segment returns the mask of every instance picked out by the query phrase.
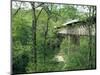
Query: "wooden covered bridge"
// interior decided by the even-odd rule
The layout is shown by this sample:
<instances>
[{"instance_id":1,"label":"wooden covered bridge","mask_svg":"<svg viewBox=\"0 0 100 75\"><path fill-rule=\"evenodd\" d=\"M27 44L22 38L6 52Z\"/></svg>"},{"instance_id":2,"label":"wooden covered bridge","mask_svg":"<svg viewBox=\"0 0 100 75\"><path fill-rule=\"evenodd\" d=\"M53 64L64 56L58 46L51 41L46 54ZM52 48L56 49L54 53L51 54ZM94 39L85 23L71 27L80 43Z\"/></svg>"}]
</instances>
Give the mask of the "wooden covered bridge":
<instances>
[{"instance_id":1,"label":"wooden covered bridge","mask_svg":"<svg viewBox=\"0 0 100 75\"><path fill-rule=\"evenodd\" d=\"M56 33L58 40L59 44L58 42L58 47L60 47L61 43L62 42L64 38L69 38L67 39L71 41L70 42L74 44L74 46L75 44L74 49L76 48L76 50L78 50L80 45L80 36L87 36L88 37L90 35L89 30L89 24L92 24L90 25L91 29L91 36L95 36L96 34L96 17L91 17L91 18L87 18L86 20L81 21L77 19L72 20L68 21L60 26L59 27L55 27L56 31ZM62 58L60 57L62 57L63 60L63 56L60 56L59 57L59 53L56 57L58 60L59 58L58 57ZM92 18L92 21L91 23L87 21L91 19ZM58 61L60 61L59 59Z\"/></svg>"},{"instance_id":2,"label":"wooden covered bridge","mask_svg":"<svg viewBox=\"0 0 100 75\"><path fill-rule=\"evenodd\" d=\"M88 36L89 35L88 22L86 21L81 21L77 19L75 19L73 20L68 21L65 23L61 25L63 26L55 27L56 31L57 29L57 34L62 35L83 35L84 37L84 35ZM93 17L93 21L89 24L93 24L89 26L91 26L91 32L92 30L91 35L95 35L96 31L95 33L95 23L96 25L95 17Z\"/></svg>"},{"instance_id":3,"label":"wooden covered bridge","mask_svg":"<svg viewBox=\"0 0 100 75\"><path fill-rule=\"evenodd\" d=\"M76 44L78 40L79 42L79 37L82 36L90 36L88 35L95 36L96 34L96 17L94 16L89 18L88 18L85 20L81 20L83 21L76 19L68 21L60 26L59 27L55 27L57 36L58 36L58 37L60 41L62 37L63 38L67 36L68 36L72 39L70 40L75 40ZM89 27L90 25L91 32L89 32Z\"/></svg>"}]
</instances>

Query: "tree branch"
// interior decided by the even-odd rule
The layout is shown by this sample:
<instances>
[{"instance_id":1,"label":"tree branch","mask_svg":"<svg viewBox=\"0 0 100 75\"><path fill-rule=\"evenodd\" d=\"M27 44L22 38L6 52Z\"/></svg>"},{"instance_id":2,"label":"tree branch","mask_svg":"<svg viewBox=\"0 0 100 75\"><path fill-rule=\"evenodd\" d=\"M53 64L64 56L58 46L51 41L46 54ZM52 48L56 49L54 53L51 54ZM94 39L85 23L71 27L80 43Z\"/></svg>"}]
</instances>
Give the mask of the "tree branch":
<instances>
[{"instance_id":1,"label":"tree branch","mask_svg":"<svg viewBox=\"0 0 100 75\"><path fill-rule=\"evenodd\" d=\"M37 8L44 4L45 3L42 3L37 6L34 8Z\"/></svg>"},{"instance_id":2,"label":"tree branch","mask_svg":"<svg viewBox=\"0 0 100 75\"><path fill-rule=\"evenodd\" d=\"M19 7L13 15L14 16L18 13L21 8L21 4L22 4L21 2Z\"/></svg>"},{"instance_id":3,"label":"tree branch","mask_svg":"<svg viewBox=\"0 0 100 75\"><path fill-rule=\"evenodd\" d=\"M43 7L38 14L36 18L37 21L39 17L43 9Z\"/></svg>"}]
</instances>

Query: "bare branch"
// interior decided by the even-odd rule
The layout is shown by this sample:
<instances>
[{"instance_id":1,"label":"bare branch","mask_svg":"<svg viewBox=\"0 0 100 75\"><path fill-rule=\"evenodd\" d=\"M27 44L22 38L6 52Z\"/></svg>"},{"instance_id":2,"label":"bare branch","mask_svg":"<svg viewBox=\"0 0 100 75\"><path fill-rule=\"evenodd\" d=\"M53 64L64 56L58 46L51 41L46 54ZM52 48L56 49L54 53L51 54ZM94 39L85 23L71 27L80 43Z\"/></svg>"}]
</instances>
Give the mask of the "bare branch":
<instances>
[{"instance_id":1,"label":"bare branch","mask_svg":"<svg viewBox=\"0 0 100 75\"><path fill-rule=\"evenodd\" d=\"M43 9L43 7L38 14L36 19L37 21L39 17Z\"/></svg>"},{"instance_id":2,"label":"bare branch","mask_svg":"<svg viewBox=\"0 0 100 75\"><path fill-rule=\"evenodd\" d=\"M18 13L21 8L21 4L22 4L21 2L19 7L13 15L14 16Z\"/></svg>"},{"instance_id":3,"label":"bare branch","mask_svg":"<svg viewBox=\"0 0 100 75\"><path fill-rule=\"evenodd\" d=\"M45 3L42 3L37 6L34 8L37 8L43 5Z\"/></svg>"}]
</instances>

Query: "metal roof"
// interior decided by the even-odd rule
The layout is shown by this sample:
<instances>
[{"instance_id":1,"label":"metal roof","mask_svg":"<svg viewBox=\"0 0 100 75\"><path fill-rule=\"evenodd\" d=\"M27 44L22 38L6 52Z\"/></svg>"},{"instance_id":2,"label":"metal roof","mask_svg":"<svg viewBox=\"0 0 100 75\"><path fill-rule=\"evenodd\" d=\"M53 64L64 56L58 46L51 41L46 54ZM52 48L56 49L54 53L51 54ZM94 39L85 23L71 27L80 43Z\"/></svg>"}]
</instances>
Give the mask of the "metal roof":
<instances>
[{"instance_id":1,"label":"metal roof","mask_svg":"<svg viewBox=\"0 0 100 75\"><path fill-rule=\"evenodd\" d=\"M79 22L79 19L76 19L68 21L65 23L61 25L65 26L66 26L66 25L74 23Z\"/></svg>"},{"instance_id":2,"label":"metal roof","mask_svg":"<svg viewBox=\"0 0 100 75\"><path fill-rule=\"evenodd\" d=\"M61 25L63 26L57 26L59 27L54 26L54 28L60 29L58 28L66 27L66 26L71 24L80 22L79 19L75 19L73 20L67 20L67 22L63 24Z\"/></svg>"}]
</instances>

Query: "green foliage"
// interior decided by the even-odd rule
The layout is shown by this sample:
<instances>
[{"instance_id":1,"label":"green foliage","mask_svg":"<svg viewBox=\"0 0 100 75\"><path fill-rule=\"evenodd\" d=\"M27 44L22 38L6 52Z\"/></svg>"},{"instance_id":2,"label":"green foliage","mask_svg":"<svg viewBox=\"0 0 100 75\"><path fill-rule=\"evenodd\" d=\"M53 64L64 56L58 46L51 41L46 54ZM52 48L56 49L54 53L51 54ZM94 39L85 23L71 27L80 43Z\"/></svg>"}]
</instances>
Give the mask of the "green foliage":
<instances>
[{"instance_id":1,"label":"green foliage","mask_svg":"<svg viewBox=\"0 0 100 75\"><path fill-rule=\"evenodd\" d=\"M20 14L18 15L17 15L14 17L12 17L12 41L13 45L12 43L13 57L13 69L14 73L22 73L26 72L26 69L25 69L29 61L32 56L30 56L31 52L32 42L32 33L31 29L32 31L30 24L29 26L30 22L31 21L26 21L28 20L24 18L26 17L24 17Z\"/></svg>"},{"instance_id":2,"label":"green foliage","mask_svg":"<svg viewBox=\"0 0 100 75\"><path fill-rule=\"evenodd\" d=\"M62 26L63 23L70 19L74 19L79 18L83 19L85 17L81 15L80 15L78 11L74 6L75 5L67 5L53 4L47 4L50 11L49 13L50 18L48 22L48 28L47 35L45 35L45 32L47 28L47 23L48 15L46 11L44 9L41 13L37 21L36 34L36 52L37 56L36 57L37 63L35 63L33 62L34 58L33 43L32 37L33 39L32 33L32 10L22 10L22 8L16 16L12 16L12 54L13 64L12 62L13 68L13 72L16 73L23 73L38 72L57 71L69 70L90 69L89 66L90 63L89 58L89 47L88 43L89 41L88 36L80 36L80 44L76 44L76 42L72 40L71 36L63 36L61 37L56 34L56 28L55 30L54 26ZM91 59L92 57L92 67L91 69L96 67L96 61L95 63L96 57L95 44L95 37L93 37L92 40L93 41L92 54ZM64 62L59 62L58 59L55 59L56 55L57 56L60 55L64 58ZM36 9L36 17L40 11L39 9ZM12 9L12 13L13 12L16 10ZM51 11L51 6L52 5L52 9ZM46 6L46 4L43 5ZM61 39L62 38L64 39Z\"/></svg>"}]
</instances>

